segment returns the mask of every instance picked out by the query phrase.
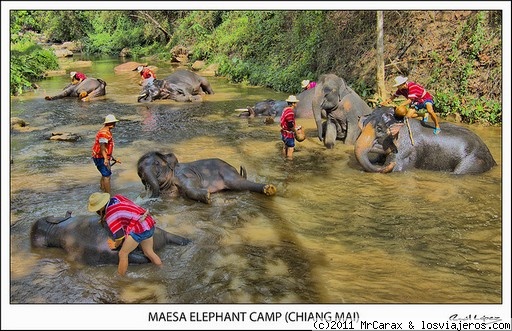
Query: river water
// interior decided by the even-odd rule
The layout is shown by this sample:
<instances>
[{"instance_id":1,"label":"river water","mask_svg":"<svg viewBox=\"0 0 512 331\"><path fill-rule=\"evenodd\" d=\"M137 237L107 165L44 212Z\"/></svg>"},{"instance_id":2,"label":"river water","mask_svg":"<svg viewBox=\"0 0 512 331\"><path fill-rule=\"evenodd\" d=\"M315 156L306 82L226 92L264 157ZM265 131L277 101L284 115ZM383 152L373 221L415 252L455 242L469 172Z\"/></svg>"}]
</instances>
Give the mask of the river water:
<instances>
[{"instance_id":1,"label":"river water","mask_svg":"<svg viewBox=\"0 0 512 331\"><path fill-rule=\"evenodd\" d=\"M313 119L298 119L308 138L297 146L293 161L285 161L280 154L279 123L268 125L261 119L240 119L236 110L268 98L283 100L288 96L265 88L232 84L222 77L208 77L216 94L204 96L204 102L184 103L162 100L151 103L136 103L139 90L137 72L115 74L113 68L120 63L118 59L102 59L84 70L89 76L101 78L107 82L107 96L93 102L81 102L74 99L44 101L44 95L54 95L68 83L68 75L41 81L39 90L11 98L10 115L29 122L29 130L10 133L10 303L315 303L338 304L427 303L500 303L502 299L502 204L502 130L495 127L467 126L484 140L499 165L482 175L454 176L443 173L417 170L403 173L376 174L364 173L353 156L353 147L338 143L333 150L326 150L316 136ZM51 215L62 216L70 209L74 215L89 214L86 207L88 196L99 189L99 175L89 156L94 137L106 114L114 114L120 121L114 130L115 156L123 162L113 166L112 191L121 194L150 209L161 228L193 240L187 247L170 246L158 252L164 263L162 269L150 264L129 267L127 277L116 276L116 265L88 266L70 261L61 249L31 249L29 237L30 226L38 218ZM214 194L211 206L182 198L163 197L149 201L136 171L137 159L150 150L173 151L182 163L216 156L239 168L243 163L251 181L274 183L278 193L272 197L248 192L224 192ZM50 141L44 138L52 132L71 132L82 136L77 142ZM172 67L161 65L156 73L161 79L172 72Z\"/></svg>"}]
</instances>

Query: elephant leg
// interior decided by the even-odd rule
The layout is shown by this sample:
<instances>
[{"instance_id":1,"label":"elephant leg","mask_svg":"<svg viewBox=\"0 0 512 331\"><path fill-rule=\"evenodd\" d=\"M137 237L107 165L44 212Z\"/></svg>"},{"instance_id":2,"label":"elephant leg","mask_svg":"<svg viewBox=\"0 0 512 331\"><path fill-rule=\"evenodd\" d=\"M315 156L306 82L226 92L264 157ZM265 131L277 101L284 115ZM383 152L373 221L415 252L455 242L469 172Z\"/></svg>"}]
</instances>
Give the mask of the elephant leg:
<instances>
[{"instance_id":1,"label":"elephant leg","mask_svg":"<svg viewBox=\"0 0 512 331\"><path fill-rule=\"evenodd\" d=\"M209 191L207 189L194 187L193 185L187 184L189 185L180 186L179 188L182 194L191 199L202 202L208 204L212 203L211 202L211 195Z\"/></svg>"},{"instance_id":2,"label":"elephant leg","mask_svg":"<svg viewBox=\"0 0 512 331\"><path fill-rule=\"evenodd\" d=\"M189 198L198 201L208 204L212 203L211 202L210 190L201 187L201 179L189 174L185 173L181 173L176 175L176 183L179 189L180 193Z\"/></svg>"},{"instance_id":3,"label":"elephant leg","mask_svg":"<svg viewBox=\"0 0 512 331\"><path fill-rule=\"evenodd\" d=\"M101 86L98 87L87 95L87 92L84 91L80 92L79 97L82 101L90 101L91 99L96 97L105 95L105 93L104 86L99 85ZM84 94L82 93L85 93L85 97L80 97Z\"/></svg>"},{"instance_id":4,"label":"elephant leg","mask_svg":"<svg viewBox=\"0 0 512 331\"><path fill-rule=\"evenodd\" d=\"M482 159L471 156L472 157L467 157L461 160L461 161L455 168L453 172L455 174L477 174L482 172L482 169L486 169L486 163Z\"/></svg>"},{"instance_id":5,"label":"elephant leg","mask_svg":"<svg viewBox=\"0 0 512 331\"><path fill-rule=\"evenodd\" d=\"M248 191L260 193L270 196L274 195L277 191L274 185L270 184L262 184L253 182L242 178L239 178L235 180L225 180L226 187L231 190L242 191Z\"/></svg>"}]
</instances>

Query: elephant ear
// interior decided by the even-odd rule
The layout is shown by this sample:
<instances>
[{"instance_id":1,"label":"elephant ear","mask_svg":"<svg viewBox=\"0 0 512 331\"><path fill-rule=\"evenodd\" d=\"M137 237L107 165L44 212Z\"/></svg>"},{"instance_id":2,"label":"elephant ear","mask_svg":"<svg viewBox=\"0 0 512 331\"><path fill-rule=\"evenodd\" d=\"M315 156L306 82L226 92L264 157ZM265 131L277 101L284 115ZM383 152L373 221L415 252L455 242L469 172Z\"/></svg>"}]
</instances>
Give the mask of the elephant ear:
<instances>
[{"instance_id":1,"label":"elephant ear","mask_svg":"<svg viewBox=\"0 0 512 331\"><path fill-rule=\"evenodd\" d=\"M173 171L175 167L177 163L178 165L178 160L174 153L167 153L163 158L166 162L168 167Z\"/></svg>"},{"instance_id":2,"label":"elephant ear","mask_svg":"<svg viewBox=\"0 0 512 331\"><path fill-rule=\"evenodd\" d=\"M62 218L57 218L52 216L45 218L46 222L54 224L58 224L71 218L72 211L67 211L65 216Z\"/></svg>"},{"instance_id":3,"label":"elephant ear","mask_svg":"<svg viewBox=\"0 0 512 331\"><path fill-rule=\"evenodd\" d=\"M394 142L394 136L400 129L403 124L398 121L394 115L394 109L390 107L385 107L387 108L382 108L382 113L381 117L382 121L378 125L382 126L382 130L384 130L389 133L383 140L382 145L384 150L391 149L393 153L397 153L398 149Z\"/></svg>"}]
</instances>

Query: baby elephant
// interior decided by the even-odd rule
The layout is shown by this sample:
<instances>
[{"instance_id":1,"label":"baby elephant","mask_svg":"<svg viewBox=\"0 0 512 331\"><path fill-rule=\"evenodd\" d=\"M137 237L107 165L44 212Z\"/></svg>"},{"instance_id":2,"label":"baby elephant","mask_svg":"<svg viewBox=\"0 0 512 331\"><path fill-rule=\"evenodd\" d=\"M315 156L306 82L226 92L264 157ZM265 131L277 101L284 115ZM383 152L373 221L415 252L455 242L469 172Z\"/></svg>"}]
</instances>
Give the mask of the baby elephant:
<instances>
[{"instance_id":1,"label":"baby elephant","mask_svg":"<svg viewBox=\"0 0 512 331\"><path fill-rule=\"evenodd\" d=\"M146 189L150 189L152 198L159 196L161 191L179 192L182 196L209 204L211 200L210 194L223 190L250 191L262 193L268 196L273 196L276 192L276 187L271 184L260 184L247 180L247 176L245 168L241 167L240 173L232 166L220 159L216 158L199 160L187 163L179 163L177 157L172 153L165 154L154 151L145 154L139 159L137 164L138 174Z\"/></svg>"}]
</instances>

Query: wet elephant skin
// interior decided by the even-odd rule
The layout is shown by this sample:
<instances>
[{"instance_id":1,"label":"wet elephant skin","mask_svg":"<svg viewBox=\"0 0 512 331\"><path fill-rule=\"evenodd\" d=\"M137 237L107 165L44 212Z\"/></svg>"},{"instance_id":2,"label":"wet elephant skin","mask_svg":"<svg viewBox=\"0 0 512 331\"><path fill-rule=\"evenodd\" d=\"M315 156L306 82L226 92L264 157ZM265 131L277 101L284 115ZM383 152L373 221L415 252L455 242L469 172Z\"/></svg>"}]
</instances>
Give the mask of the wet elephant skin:
<instances>
[{"instance_id":1,"label":"wet elephant skin","mask_svg":"<svg viewBox=\"0 0 512 331\"><path fill-rule=\"evenodd\" d=\"M110 233L104 222L99 222L99 217L96 215L79 215L81 216L68 217L61 219L51 216L38 219L32 226L30 236L32 247L37 248L55 247L64 249L69 259L89 265L118 264L118 251L110 249L107 243ZM180 245L185 245L189 243L189 240L180 236L172 234L156 226L154 236L154 247L155 251L162 250L167 244ZM136 264L150 263L149 259L145 257L139 247L129 255L129 264Z\"/></svg>"}]
</instances>

